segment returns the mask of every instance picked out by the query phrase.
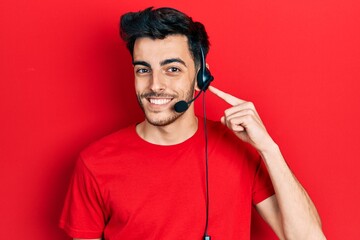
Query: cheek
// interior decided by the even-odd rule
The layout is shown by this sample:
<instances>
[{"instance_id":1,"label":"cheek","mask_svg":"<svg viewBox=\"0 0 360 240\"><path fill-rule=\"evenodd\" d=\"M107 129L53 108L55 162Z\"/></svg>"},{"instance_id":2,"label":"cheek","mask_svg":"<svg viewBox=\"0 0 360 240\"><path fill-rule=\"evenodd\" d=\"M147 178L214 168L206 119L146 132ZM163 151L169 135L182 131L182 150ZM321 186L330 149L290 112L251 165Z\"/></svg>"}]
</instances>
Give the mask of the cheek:
<instances>
[{"instance_id":1,"label":"cheek","mask_svg":"<svg viewBox=\"0 0 360 240\"><path fill-rule=\"evenodd\" d=\"M185 75L180 79L175 80L172 86L175 88L180 89L187 91L193 87L195 82L194 83L194 79L193 75L189 73L190 74Z\"/></svg>"},{"instance_id":2,"label":"cheek","mask_svg":"<svg viewBox=\"0 0 360 240\"><path fill-rule=\"evenodd\" d=\"M145 81L141 81L141 80L135 78L134 82L135 90L137 93L143 91L146 87L146 83Z\"/></svg>"}]
</instances>

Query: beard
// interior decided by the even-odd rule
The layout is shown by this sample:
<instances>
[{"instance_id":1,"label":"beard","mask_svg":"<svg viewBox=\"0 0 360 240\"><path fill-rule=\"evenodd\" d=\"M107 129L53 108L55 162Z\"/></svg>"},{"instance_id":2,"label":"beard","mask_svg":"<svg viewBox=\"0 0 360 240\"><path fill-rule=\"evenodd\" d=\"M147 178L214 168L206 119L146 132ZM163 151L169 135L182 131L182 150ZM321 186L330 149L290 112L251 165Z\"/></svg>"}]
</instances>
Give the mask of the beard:
<instances>
[{"instance_id":1,"label":"beard","mask_svg":"<svg viewBox=\"0 0 360 240\"><path fill-rule=\"evenodd\" d=\"M157 126L166 126L174 122L181 116L185 113L184 112L180 113L178 113L173 109L173 105L170 111L168 108L166 115L162 117L153 116L153 114L157 115L164 114L163 112L151 112L151 113L146 110L144 106L143 101L147 101L147 98L152 97L171 97L175 99L179 97L178 96L164 93L160 93L152 91L151 92L147 92L142 94L137 94L138 104L139 102L140 107L144 113L147 121L148 122L152 125ZM188 102L193 98L194 90L194 84L190 84L193 86L184 94L184 99L180 99Z\"/></svg>"}]
</instances>

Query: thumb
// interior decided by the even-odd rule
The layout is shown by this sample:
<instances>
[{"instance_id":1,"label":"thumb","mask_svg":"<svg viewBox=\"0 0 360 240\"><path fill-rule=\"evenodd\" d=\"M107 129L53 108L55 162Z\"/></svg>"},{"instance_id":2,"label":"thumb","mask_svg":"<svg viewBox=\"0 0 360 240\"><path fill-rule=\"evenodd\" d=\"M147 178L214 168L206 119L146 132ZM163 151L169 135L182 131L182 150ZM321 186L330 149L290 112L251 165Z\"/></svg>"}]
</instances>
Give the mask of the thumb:
<instances>
[{"instance_id":1,"label":"thumb","mask_svg":"<svg viewBox=\"0 0 360 240\"><path fill-rule=\"evenodd\" d=\"M223 115L221 118L221 123L225 125L226 125L225 121L225 117Z\"/></svg>"}]
</instances>

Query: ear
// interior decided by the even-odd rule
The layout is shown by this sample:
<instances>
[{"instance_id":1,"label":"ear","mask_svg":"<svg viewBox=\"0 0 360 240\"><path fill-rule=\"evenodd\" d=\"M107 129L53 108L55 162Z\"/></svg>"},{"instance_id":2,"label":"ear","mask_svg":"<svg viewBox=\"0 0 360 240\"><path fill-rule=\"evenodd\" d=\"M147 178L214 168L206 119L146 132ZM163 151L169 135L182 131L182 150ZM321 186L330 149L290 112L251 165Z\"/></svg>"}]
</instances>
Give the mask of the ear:
<instances>
[{"instance_id":1,"label":"ear","mask_svg":"<svg viewBox=\"0 0 360 240\"><path fill-rule=\"evenodd\" d=\"M195 89L196 91L200 91L200 88L198 86L197 81L195 81ZM209 65L210 64L206 63L206 68L209 69L210 69ZM199 70L198 69L198 71L199 71Z\"/></svg>"},{"instance_id":2,"label":"ear","mask_svg":"<svg viewBox=\"0 0 360 240\"><path fill-rule=\"evenodd\" d=\"M195 89L196 91L200 91L200 87L199 89L196 79L195 82Z\"/></svg>"},{"instance_id":3,"label":"ear","mask_svg":"<svg viewBox=\"0 0 360 240\"><path fill-rule=\"evenodd\" d=\"M198 68L195 76L195 82L194 80L195 84L195 89L196 91L200 91L200 88L198 87L197 80L197 74L199 74L200 68Z\"/></svg>"}]
</instances>

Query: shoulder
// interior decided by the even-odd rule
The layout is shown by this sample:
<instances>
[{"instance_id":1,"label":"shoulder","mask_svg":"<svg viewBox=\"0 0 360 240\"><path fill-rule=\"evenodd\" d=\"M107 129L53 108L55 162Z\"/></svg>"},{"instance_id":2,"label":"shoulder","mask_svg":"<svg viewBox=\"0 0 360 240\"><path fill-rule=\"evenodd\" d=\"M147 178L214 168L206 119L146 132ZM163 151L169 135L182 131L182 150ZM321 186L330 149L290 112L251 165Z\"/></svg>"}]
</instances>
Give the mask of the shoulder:
<instances>
[{"instance_id":1,"label":"shoulder","mask_svg":"<svg viewBox=\"0 0 360 240\"><path fill-rule=\"evenodd\" d=\"M97 161L101 161L104 159L124 151L127 149L129 144L134 143L137 137L136 132L136 124L132 124L113 133L103 137L100 139L92 143L87 147L81 151L80 156L86 165L93 163Z\"/></svg>"},{"instance_id":2,"label":"shoulder","mask_svg":"<svg viewBox=\"0 0 360 240\"><path fill-rule=\"evenodd\" d=\"M209 139L217 140L220 141L220 140L223 141L232 137L235 136L228 128L219 121L210 120L206 120L206 131L207 129Z\"/></svg>"},{"instance_id":3,"label":"shoulder","mask_svg":"<svg viewBox=\"0 0 360 240\"><path fill-rule=\"evenodd\" d=\"M229 128L224 125L219 121L214 121L208 120L207 125L209 144L211 144L213 150L219 154L232 158L235 157L246 165L254 170L257 168L260 163L261 158L255 148L254 148L248 143L244 142L235 135Z\"/></svg>"},{"instance_id":4,"label":"shoulder","mask_svg":"<svg viewBox=\"0 0 360 240\"><path fill-rule=\"evenodd\" d=\"M239 150L239 151L246 152L249 154L258 156L258 154L256 150L249 144L245 142L244 142L240 139L227 127L219 121L217 121L207 120L207 128L209 135L209 139L211 139L215 140L217 144L226 145L230 145L228 146L233 147Z\"/></svg>"}]
</instances>

